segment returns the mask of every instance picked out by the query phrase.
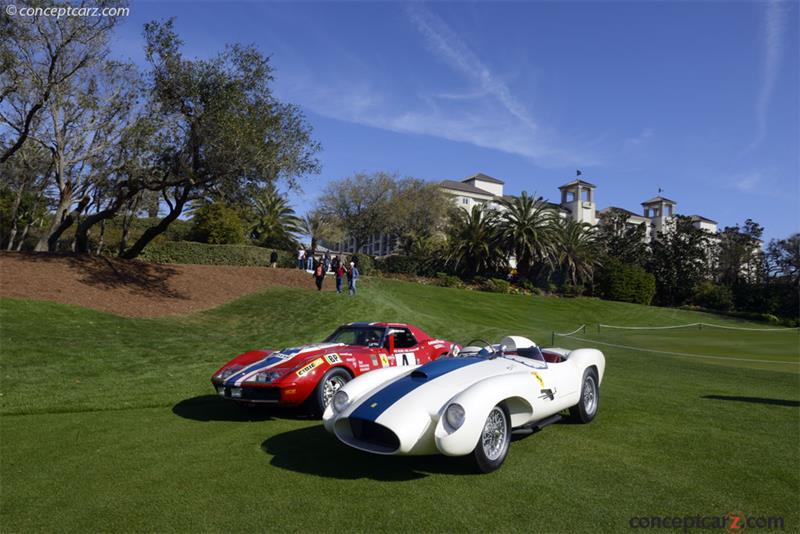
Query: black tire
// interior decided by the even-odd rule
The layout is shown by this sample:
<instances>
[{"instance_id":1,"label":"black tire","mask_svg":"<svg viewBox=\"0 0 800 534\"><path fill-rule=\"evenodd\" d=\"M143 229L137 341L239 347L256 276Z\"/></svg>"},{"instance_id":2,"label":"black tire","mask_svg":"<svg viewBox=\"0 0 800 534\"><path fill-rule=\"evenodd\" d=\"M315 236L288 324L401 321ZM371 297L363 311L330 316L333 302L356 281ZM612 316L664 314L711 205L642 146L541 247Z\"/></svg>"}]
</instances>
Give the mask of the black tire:
<instances>
[{"instance_id":1,"label":"black tire","mask_svg":"<svg viewBox=\"0 0 800 534\"><path fill-rule=\"evenodd\" d=\"M328 370L319 382L309 400L312 413L317 417L321 417L325 409L332 399L334 394L339 389L352 378L349 372L345 369L341 367L335 367ZM326 384L331 385L332 389L326 392Z\"/></svg>"},{"instance_id":2,"label":"black tire","mask_svg":"<svg viewBox=\"0 0 800 534\"><path fill-rule=\"evenodd\" d=\"M479 439L473 452L473 459L478 470L486 474L499 468L503 463L507 455L510 443L511 433L511 427L509 414L503 405L497 404L488 415Z\"/></svg>"},{"instance_id":3,"label":"black tire","mask_svg":"<svg viewBox=\"0 0 800 534\"><path fill-rule=\"evenodd\" d=\"M578 404L570 408L570 420L577 423L585 424L591 422L595 417L599 409L600 397L600 393L599 382L596 369L590 368L585 370L582 378L581 387L580 399Z\"/></svg>"}]
</instances>

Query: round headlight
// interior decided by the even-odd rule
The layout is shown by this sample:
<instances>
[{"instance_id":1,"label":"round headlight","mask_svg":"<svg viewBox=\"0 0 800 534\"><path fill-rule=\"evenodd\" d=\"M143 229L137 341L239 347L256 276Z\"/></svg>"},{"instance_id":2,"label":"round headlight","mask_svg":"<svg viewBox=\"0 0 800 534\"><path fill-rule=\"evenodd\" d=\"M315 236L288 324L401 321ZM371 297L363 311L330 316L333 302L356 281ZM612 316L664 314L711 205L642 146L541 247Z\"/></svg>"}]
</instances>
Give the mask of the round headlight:
<instances>
[{"instance_id":1,"label":"round headlight","mask_svg":"<svg viewBox=\"0 0 800 534\"><path fill-rule=\"evenodd\" d=\"M336 392L333 398L332 403L334 411L339 412L343 411L346 407L349 402L349 397L345 391L340 390Z\"/></svg>"},{"instance_id":2,"label":"round headlight","mask_svg":"<svg viewBox=\"0 0 800 534\"><path fill-rule=\"evenodd\" d=\"M449 426L456 430L462 426L464 422L465 412L464 408L460 405L456 403L453 403L448 406L445 413L445 419Z\"/></svg>"}]
</instances>

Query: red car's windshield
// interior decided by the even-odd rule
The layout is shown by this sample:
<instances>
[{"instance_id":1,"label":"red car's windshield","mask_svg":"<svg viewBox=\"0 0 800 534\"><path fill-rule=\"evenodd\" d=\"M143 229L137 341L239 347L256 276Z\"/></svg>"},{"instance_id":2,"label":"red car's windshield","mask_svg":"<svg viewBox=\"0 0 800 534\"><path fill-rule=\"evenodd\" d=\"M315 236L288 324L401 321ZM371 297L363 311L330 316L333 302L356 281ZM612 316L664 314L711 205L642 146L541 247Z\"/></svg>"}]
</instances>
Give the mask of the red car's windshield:
<instances>
[{"instance_id":1,"label":"red car's windshield","mask_svg":"<svg viewBox=\"0 0 800 534\"><path fill-rule=\"evenodd\" d=\"M358 326L350 325L348 326L343 326L339 328L324 341L326 342L371 347L380 347L385 333L385 327L365 326Z\"/></svg>"}]
</instances>

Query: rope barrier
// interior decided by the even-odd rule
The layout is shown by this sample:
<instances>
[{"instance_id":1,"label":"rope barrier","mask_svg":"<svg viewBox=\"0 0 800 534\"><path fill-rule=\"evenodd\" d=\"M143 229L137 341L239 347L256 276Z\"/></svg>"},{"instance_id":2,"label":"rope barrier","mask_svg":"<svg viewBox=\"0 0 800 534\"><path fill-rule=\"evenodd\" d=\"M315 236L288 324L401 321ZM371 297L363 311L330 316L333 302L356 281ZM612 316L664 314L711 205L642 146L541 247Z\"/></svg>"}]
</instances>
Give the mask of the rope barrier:
<instances>
[{"instance_id":1,"label":"rope barrier","mask_svg":"<svg viewBox=\"0 0 800 534\"><path fill-rule=\"evenodd\" d=\"M763 332L791 332L798 331L798 327L770 328L759 328L737 327L699 322L681 325L665 326L620 326L614 325L598 324L598 332L600 328L606 328L624 330L661 330L687 328L697 326L700 330L704 327L732 330Z\"/></svg>"},{"instance_id":2,"label":"rope barrier","mask_svg":"<svg viewBox=\"0 0 800 534\"><path fill-rule=\"evenodd\" d=\"M736 361L775 364L789 364L800 365L800 361L768 360L737 358L699 354L656 350L610 343L578 337L570 336L571 339L618 348L626 349L641 352L645 352L685 357L689 357L710 359Z\"/></svg>"},{"instance_id":3,"label":"rope barrier","mask_svg":"<svg viewBox=\"0 0 800 534\"><path fill-rule=\"evenodd\" d=\"M586 326L587 325L583 324L573 331L569 333L564 334L555 332L555 331L552 332L551 341L551 345L555 345L555 338L556 336L563 337L570 336L578 332L579 331L583 330L584 335L585 333Z\"/></svg>"}]
</instances>

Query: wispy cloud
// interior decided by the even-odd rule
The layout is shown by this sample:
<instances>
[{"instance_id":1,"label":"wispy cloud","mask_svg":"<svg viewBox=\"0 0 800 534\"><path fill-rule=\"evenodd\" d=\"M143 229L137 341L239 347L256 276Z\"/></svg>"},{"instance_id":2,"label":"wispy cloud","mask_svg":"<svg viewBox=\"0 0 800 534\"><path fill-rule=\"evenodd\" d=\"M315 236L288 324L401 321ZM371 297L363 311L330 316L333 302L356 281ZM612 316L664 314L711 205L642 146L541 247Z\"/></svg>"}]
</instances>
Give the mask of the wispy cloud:
<instances>
[{"instance_id":1,"label":"wispy cloud","mask_svg":"<svg viewBox=\"0 0 800 534\"><path fill-rule=\"evenodd\" d=\"M505 82L496 76L448 25L421 3L413 3L408 6L409 16L419 32L423 35L431 49L452 68L478 84L484 94L491 95L511 114L532 130L536 130L536 125L525 106L514 96Z\"/></svg>"},{"instance_id":2,"label":"wispy cloud","mask_svg":"<svg viewBox=\"0 0 800 534\"><path fill-rule=\"evenodd\" d=\"M638 146L644 143L654 136L654 129L647 127L642 129L642 130L638 135L625 139L624 142L625 147L633 147Z\"/></svg>"},{"instance_id":3,"label":"wispy cloud","mask_svg":"<svg viewBox=\"0 0 800 534\"><path fill-rule=\"evenodd\" d=\"M783 47L783 37L785 25L785 15L784 8L779 0L769 0L766 4L764 23L764 40L761 85L755 106L756 124L755 136L747 150L755 149L765 138L767 130L767 117L770 101L779 72L781 58Z\"/></svg>"},{"instance_id":4,"label":"wispy cloud","mask_svg":"<svg viewBox=\"0 0 800 534\"><path fill-rule=\"evenodd\" d=\"M542 166L596 165L600 163L597 147L588 142L563 142L557 134L537 121L521 98L514 94L507 81L500 76L439 17L422 4L410 4L405 10L408 20L434 59L442 63L456 75L445 78L446 89L441 88L442 80L432 79L417 80L414 92L398 90L394 84L381 84L380 78L372 79L361 74L370 70L369 66L361 65L356 75L341 70L324 74L309 68L305 75L294 77L289 91L293 99L315 113L340 120L399 133L425 135L526 157Z\"/></svg>"},{"instance_id":5,"label":"wispy cloud","mask_svg":"<svg viewBox=\"0 0 800 534\"><path fill-rule=\"evenodd\" d=\"M740 176L734 181L734 187L741 192L749 193L756 192L763 181L763 175L759 172L754 172Z\"/></svg>"}]
</instances>

